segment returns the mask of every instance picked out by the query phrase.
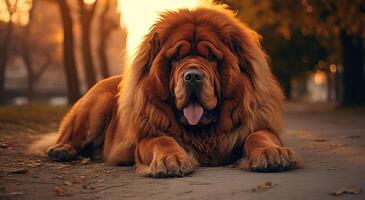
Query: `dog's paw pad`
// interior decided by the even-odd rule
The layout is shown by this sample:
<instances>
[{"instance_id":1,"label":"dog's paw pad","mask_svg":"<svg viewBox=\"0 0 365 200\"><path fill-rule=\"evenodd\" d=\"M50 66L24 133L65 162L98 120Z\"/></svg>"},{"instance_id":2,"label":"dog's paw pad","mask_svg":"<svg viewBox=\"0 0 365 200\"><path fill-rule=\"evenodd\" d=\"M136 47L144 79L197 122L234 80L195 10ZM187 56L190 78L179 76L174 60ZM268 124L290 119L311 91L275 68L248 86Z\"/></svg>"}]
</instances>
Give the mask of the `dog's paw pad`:
<instances>
[{"instance_id":1,"label":"dog's paw pad","mask_svg":"<svg viewBox=\"0 0 365 200\"><path fill-rule=\"evenodd\" d=\"M57 144L57 145L50 147L47 152L49 158L53 161L65 162L69 161L74 160L77 158L77 153L76 151L71 145L67 144Z\"/></svg>"},{"instance_id":2,"label":"dog's paw pad","mask_svg":"<svg viewBox=\"0 0 365 200\"><path fill-rule=\"evenodd\" d=\"M248 160L243 165L243 167L251 171L260 172L275 172L288 170L296 168L302 163L302 161L298 154L292 150L288 148L282 147L270 147L266 148L259 148L254 150L251 154Z\"/></svg>"},{"instance_id":3,"label":"dog's paw pad","mask_svg":"<svg viewBox=\"0 0 365 200\"><path fill-rule=\"evenodd\" d=\"M187 155L182 153L178 153L174 154L171 154L160 156L159 157L154 159L151 164L150 167L151 171L150 175L153 177L157 178L176 177L182 177L192 173L196 165L194 160Z\"/></svg>"}]
</instances>

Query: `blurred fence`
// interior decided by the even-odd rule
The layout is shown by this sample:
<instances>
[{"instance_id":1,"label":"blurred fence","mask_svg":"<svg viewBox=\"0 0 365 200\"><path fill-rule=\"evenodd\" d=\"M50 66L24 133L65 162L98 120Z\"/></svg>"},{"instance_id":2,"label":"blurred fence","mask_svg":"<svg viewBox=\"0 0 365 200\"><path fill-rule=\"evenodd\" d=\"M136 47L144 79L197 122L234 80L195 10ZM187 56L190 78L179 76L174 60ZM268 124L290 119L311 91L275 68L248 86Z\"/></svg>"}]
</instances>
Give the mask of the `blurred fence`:
<instances>
[{"instance_id":1,"label":"blurred fence","mask_svg":"<svg viewBox=\"0 0 365 200\"><path fill-rule=\"evenodd\" d=\"M66 87L65 83L58 80L50 79L41 79L33 85L33 95L42 98L47 98L55 96L64 96L67 94ZM27 94L28 88L28 83L26 79L22 78L10 78L6 80L5 85L6 96L10 98L22 96L26 96L24 95Z\"/></svg>"}]
</instances>

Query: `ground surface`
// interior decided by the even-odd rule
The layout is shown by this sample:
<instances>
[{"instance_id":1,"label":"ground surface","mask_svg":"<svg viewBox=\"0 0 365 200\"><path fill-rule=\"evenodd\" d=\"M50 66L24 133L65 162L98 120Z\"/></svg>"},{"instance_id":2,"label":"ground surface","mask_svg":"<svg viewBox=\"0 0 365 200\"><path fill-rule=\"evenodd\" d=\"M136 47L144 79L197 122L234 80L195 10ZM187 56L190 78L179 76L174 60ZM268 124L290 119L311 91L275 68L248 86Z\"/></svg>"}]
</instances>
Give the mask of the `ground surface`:
<instances>
[{"instance_id":1,"label":"ground surface","mask_svg":"<svg viewBox=\"0 0 365 200\"><path fill-rule=\"evenodd\" d=\"M90 162L86 159L73 163L59 163L51 162L44 158L28 157L21 154L31 140L38 136L37 132L47 132L56 130L57 123L66 109L60 108L45 109L35 112L42 116L39 120L37 116L24 114L38 109L36 108L21 108L14 117L13 108L0 109L0 199L157 199L279 199L283 200L302 199L320 200L329 199L365 199L365 109L346 109L334 110L331 106L304 104L287 104L285 119L287 129L283 137L286 144L296 150L303 158L305 165L302 169L279 173L254 173L245 171L229 166L210 168L198 168L196 172L189 177L170 179L156 179L141 177L135 174L133 167L113 167L100 163ZM346 191L356 193L337 196L329 194L337 191L339 194Z\"/></svg>"}]
</instances>

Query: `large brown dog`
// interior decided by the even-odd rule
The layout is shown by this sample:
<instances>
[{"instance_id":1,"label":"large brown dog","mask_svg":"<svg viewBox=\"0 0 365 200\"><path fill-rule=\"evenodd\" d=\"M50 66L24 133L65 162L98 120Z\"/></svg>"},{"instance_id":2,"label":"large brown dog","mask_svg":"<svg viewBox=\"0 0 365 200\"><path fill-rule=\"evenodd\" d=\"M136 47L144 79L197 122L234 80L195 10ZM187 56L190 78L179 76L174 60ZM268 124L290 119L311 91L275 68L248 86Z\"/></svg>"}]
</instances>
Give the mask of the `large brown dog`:
<instances>
[{"instance_id":1,"label":"large brown dog","mask_svg":"<svg viewBox=\"0 0 365 200\"><path fill-rule=\"evenodd\" d=\"M146 36L139 49L134 61L122 76L114 77L102 81L96 85L74 105L62 122L57 139L53 144L39 142L31 147L32 151L48 148L48 156L54 161L68 161L74 159L80 154L100 158L111 164L128 165L135 163L138 173L155 177L166 177L183 176L192 172L197 165L210 166L224 165L240 159L245 155L248 159L239 161L239 167L254 171L280 171L296 168L300 159L292 150L284 147L278 136L282 128L282 93L269 68L266 56L260 46L260 36L237 19L232 11L221 5L208 8L202 7L190 10L186 9L164 13Z\"/></svg>"}]
</instances>

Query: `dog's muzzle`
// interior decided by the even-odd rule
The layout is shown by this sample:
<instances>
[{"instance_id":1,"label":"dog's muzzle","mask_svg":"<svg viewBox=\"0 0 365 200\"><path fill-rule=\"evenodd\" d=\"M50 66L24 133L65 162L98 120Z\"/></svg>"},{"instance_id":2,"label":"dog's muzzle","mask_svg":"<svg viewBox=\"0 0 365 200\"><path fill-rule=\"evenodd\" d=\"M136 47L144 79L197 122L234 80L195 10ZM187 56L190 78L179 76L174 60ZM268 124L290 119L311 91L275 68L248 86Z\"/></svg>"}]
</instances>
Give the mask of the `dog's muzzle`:
<instances>
[{"instance_id":1,"label":"dog's muzzle","mask_svg":"<svg viewBox=\"0 0 365 200\"><path fill-rule=\"evenodd\" d=\"M203 79L203 73L199 70L195 68L194 67L189 69L184 73L183 77L185 86L186 86L187 92L189 96L189 102L188 106L184 108L183 112L184 116L189 124L192 125L197 125L201 119L203 115L204 111L203 107L199 104L199 99L198 101L201 91L201 87Z\"/></svg>"}]
</instances>

